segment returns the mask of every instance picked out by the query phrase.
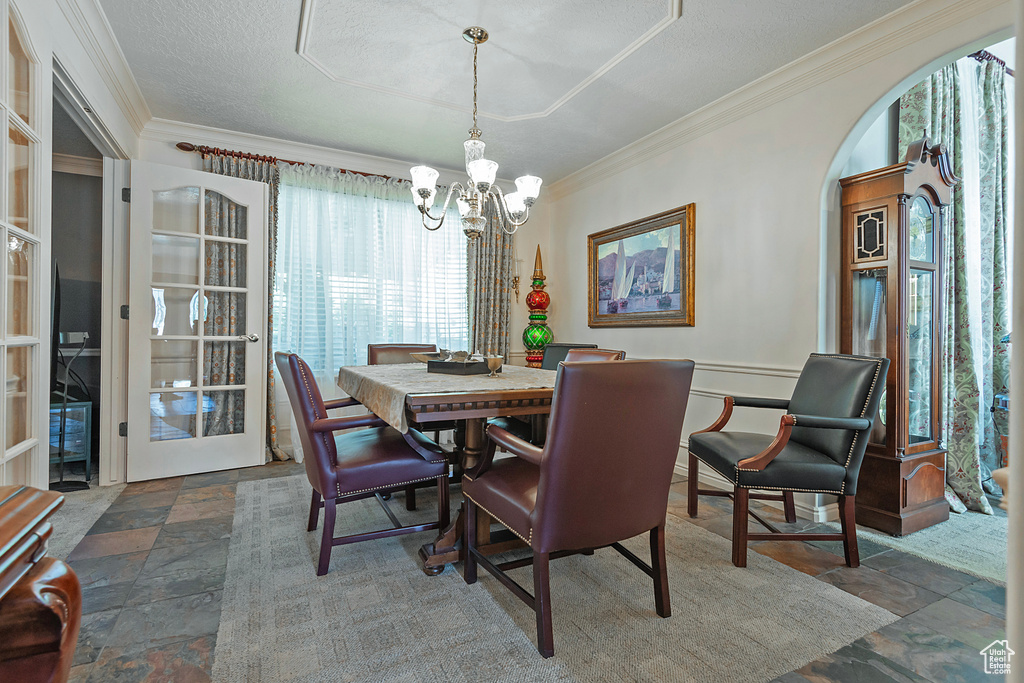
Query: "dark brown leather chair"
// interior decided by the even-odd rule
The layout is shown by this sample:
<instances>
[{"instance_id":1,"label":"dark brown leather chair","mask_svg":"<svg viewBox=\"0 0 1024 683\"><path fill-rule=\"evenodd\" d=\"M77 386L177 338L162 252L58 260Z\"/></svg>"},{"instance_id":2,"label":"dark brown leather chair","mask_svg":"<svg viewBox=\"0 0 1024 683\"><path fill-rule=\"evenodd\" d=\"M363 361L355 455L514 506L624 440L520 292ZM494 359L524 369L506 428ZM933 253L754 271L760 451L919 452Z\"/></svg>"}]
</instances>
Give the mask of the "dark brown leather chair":
<instances>
[{"instance_id":1,"label":"dark brown leather chair","mask_svg":"<svg viewBox=\"0 0 1024 683\"><path fill-rule=\"evenodd\" d=\"M594 349L598 348L598 344L562 342L553 342L546 345L544 349L542 358L541 369L557 370L559 363L567 359L568 352L573 349L580 348L587 348Z\"/></svg>"},{"instance_id":2,"label":"dark brown leather chair","mask_svg":"<svg viewBox=\"0 0 1024 683\"><path fill-rule=\"evenodd\" d=\"M419 362L412 358L411 353L436 353L439 349L433 344L399 344L387 343L385 344L368 344L368 365L406 364ZM456 429L458 425L453 421L441 421L421 425L415 422L411 422L411 427L422 432L432 432L435 442L440 443L440 432ZM406 508L411 511L416 509L416 488L423 488L424 484L407 487L405 491Z\"/></svg>"},{"instance_id":3,"label":"dark brown leather chair","mask_svg":"<svg viewBox=\"0 0 1024 683\"><path fill-rule=\"evenodd\" d=\"M509 431L517 437L537 445L543 445L547 415L534 415L528 420L512 416L495 418L488 423ZM598 349L595 344L586 346L577 346L567 349L564 354L558 354L566 362L596 362L625 360L625 351L616 350ZM539 433L535 435L535 423L538 427ZM557 363L552 369L558 369Z\"/></svg>"},{"instance_id":4,"label":"dark brown leather chair","mask_svg":"<svg viewBox=\"0 0 1024 683\"><path fill-rule=\"evenodd\" d=\"M732 561L736 567L745 567L748 540L843 540L846 562L851 567L859 566L855 518L855 499L858 475L886 381L889 359L835 354L811 354L801 373L791 399L725 397L725 408L713 426L690 435L688 474L688 515L696 518L698 495L730 496L734 499L732 549ZM803 534L781 533L748 508L750 498L783 501L787 523L796 521L793 491L838 495L842 534ZM777 435L723 431L735 406L785 410ZM699 461L706 464L735 485L732 492L698 489ZM772 533L748 534L748 513ZM776 494L750 493L753 490L781 492Z\"/></svg>"},{"instance_id":5,"label":"dark brown leather chair","mask_svg":"<svg viewBox=\"0 0 1024 683\"><path fill-rule=\"evenodd\" d=\"M478 506L528 544L532 551L534 590L532 597L502 571L530 563L530 559L495 565L476 550L474 533L466 533L465 582L476 582L478 562L536 611L539 651L545 658L553 655L549 576L549 559L611 546L654 579L656 613L663 617L671 616L664 536L668 497L693 371L693 361L565 362L560 367L552 405L547 443L542 450L491 424L487 429L489 443L480 464L462 478L466 503L466 529L475 529ZM646 564L618 542L645 533L650 533L651 565ZM493 460L496 446L503 447L518 457ZM624 459L629 461L629 476L622 476Z\"/></svg>"},{"instance_id":6,"label":"dark brown leather chair","mask_svg":"<svg viewBox=\"0 0 1024 683\"><path fill-rule=\"evenodd\" d=\"M418 362L411 357L411 353L436 353L439 349L433 344L389 344L368 344L368 365L413 363Z\"/></svg>"},{"instance_id":7,"label":"dark brown leather chair","mask_svg":"<svg viewBox=\"0 0 1024 683\"><path fill-rule=\"evenodd\" d=\"M360 404L352 398L325 402L307 364L295 354L277 352L275 360L288 394L305 456L304 463L308 479L313 488L308 531L316 530L320 507L324 508L324 525L317 574L321 576L328 572L331 551L334 546L421 531L445 528L450 520L447 455L435 443L413 429L405 436L389 426L373 414L329 418L326 412L331 409ZM403 527L388 508L381 494L402 489L411 484L435 479L438 487L438 521ZM376 496L395 528L334 538L334 532L337 504L363 499ZM337 437L334 433L356 427L371 427Z\"/></svg>"}]
</instances>

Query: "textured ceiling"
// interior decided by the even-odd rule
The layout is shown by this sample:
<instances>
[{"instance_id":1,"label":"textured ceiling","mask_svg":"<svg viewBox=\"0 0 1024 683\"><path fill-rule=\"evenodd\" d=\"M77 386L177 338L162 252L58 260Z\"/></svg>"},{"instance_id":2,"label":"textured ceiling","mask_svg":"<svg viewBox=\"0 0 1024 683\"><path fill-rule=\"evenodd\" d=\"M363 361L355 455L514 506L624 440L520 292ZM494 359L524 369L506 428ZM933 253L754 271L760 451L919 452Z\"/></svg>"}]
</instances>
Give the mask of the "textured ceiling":
<instances>
[{"instance_id":1,"label":"textured ceiling","mask_svg":"<svg viewBox=\"0 0 1024 683\"><path fill-rule=\"evenodd\" d=\"M307 0L307 22L302 22L302 0L100 0L152 113L158 117L451 168L462 167L462 142L470 125L472 47L460 37L465 26L482 25L491 39L480 47L479 127L503 178L533 172L551 183L748 83L904 5L911 0L682 0L680 17L672 20L681 0L639 0L612 3L589 0L447 0Z\"/></svg>"}]
</instances>

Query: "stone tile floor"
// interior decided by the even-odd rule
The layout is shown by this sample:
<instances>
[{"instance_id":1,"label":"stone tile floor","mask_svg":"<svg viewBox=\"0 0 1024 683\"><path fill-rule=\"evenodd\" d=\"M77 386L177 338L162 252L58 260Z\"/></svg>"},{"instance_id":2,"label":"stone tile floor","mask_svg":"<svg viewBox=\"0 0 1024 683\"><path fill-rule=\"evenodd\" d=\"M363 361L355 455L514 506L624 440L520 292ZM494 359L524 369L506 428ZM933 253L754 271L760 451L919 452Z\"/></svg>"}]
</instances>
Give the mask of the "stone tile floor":
<instances>
[{"instance_id":1,"label":"stone tile floor","mask_svg":"<svg viewBox=\"0 0 1024 683\"><path fill-rule=\"evenodd\" d=\"M70 680L78 682L210 681L234 508L235 489L239 481L302 473L302 466L289 462L239 470L168 479L129 485L67 558L83 585L83 620ZM844 565L841 544L828 542L755 542L751 549L898 614L900 620L776 680L781 683L822 682L994 681L1000 678L984 674L980 649L1005 634L1005 588L886 547L862 538L860 542L862 565L854 570ZM670 495L669 512L727 538L731 537L731 501L723 498L702 498L696 520L686 517L686 480L677 476ZM819 524L803 521L786 525L778 510L753 501L751 506L783 530L818 531Z\"/></svg>"}]
</instances>

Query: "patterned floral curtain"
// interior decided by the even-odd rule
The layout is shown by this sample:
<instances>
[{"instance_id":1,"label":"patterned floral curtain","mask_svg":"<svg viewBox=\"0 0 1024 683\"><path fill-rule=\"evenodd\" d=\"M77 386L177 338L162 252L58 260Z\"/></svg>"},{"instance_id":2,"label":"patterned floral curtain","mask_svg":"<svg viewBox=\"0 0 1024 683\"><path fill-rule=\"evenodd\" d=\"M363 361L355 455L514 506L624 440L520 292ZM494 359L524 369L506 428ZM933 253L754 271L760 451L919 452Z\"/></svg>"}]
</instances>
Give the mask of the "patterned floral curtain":
<instances>
[{"instance_id":1,"label":"patterned floral curtain","mask_svg":"<svg viewBox=\"0 0 1024 683\"><path fill-rule=\"evenodd\" d=\"M510 345L509 328L511 306L510 296L514 253L514 236L506 234L496 219L495 215L491 214L483 234L479 239L468 241L468 265L467 288L469 307L470 347L469 351L492 355L503 355L507 363Z\"/></svg>"},{"instance_id":2,"label":"patterned floral curtain","mask_svg":"<svg viewBox=\"0 0 1024 683\"><path fill-rule=\"evenodd\" d=\"M942 142L950 151L955 175L962 180L954 187L952 201L945 214L944 251L945 290L943 298L944 331L940 336L944 433L947 456L947 496L954 510L968 508L989 514L993 512L984 491L998 491L990 479L990 469L998 464L998 438L990 409L995 393L1006 392L1009 365L1008 348L1000 341L1007 332L1009 319L1007 247L1008 137L1009 121L1003 67L991 61L980 65L968 57L942 69L906 93L900 100L899 143L902 158L909 143L926 134L934 142Z\"/></svg>"},{"instance_id":3,"label":"patterned floral curtain","mask_svg":"<svg viewBox=\"0 0 1024 683\"><path fill-rule=\"evenodd\" d=\"M278 220L279 171L276 162L245 159L229 155L203 154L203 169L209 172L268 183L269 189L267 256L268 260L266 273L267 281L274 283ZM267 459L288 460L289 456L278 446L275 402L273 349L271 343L273 336L273 301L268 299L267 348L266 366L268 377L266 404L267 408L267 432L266 439ZM209 205L207 211L207 221L211 220L211 214L216 216L216 229L226 231L213 233L228 236L233 227L231 208L226 204L233 204L224 198L214 212ZM211 282L210 277L226 280L239 276L234 269L221 270L208 260L207 265L207 283ZM229 344L224 345L229 347L209 361L227 368L234 360ZM228 296L215 305L228 307L231 303ZM209 419L226 419L223 415L218 418L215 411ZM224 410L231 410L230 401L225 401ZM217 320L214 308L208 319ZM235 368L234 372L239 375L239 370ZM211 300L211 308L216 304ZM240 374L244 377L244 367ZM242 353L239 349L235 355ZM240 273L244 278L244 270Z\"/></svg>"}]
</instances>

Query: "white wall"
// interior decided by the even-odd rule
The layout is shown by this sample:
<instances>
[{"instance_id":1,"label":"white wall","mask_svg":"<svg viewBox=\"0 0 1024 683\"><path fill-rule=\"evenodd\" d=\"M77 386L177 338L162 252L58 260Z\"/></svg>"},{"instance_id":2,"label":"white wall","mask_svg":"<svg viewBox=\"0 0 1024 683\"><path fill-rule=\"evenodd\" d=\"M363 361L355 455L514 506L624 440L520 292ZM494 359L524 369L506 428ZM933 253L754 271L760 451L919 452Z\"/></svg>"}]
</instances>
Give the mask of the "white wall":
<instances>
[{"instance_id":1,"label":"white wall","mask_svg":"<svg viewBox=\"0 0 1024 683\"><path fill-rule=\"evenodd\" d=\"M896 96L936 67L1012 33L1013 9L1010 1L928 0L913 4L819 50L555 184L549 268L560 276L559 305L552 321L561 336L626 350L630 358L685 357L698 361L683 435L708 425L720 411L722 393L788 396L807 353L837 349L838 178L856 144ZM696 326L691 328L587 328L587 234L689 203L696 202ZM733 418L736 429L775 430L778 413L740 411Z\"/></svg>"}]
</instances>

